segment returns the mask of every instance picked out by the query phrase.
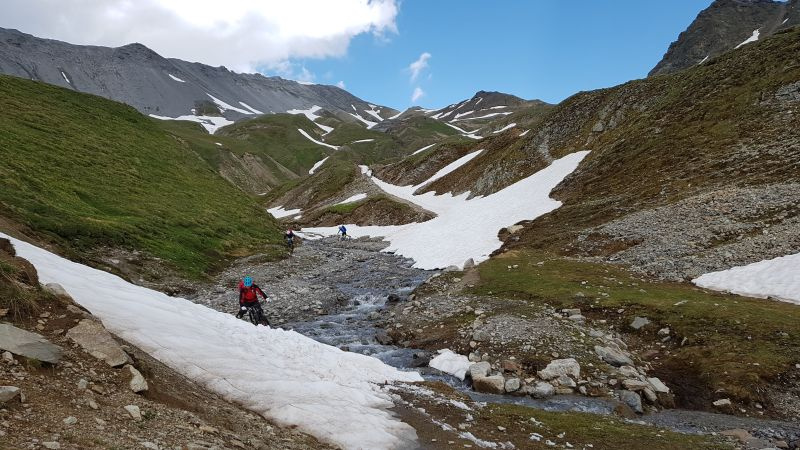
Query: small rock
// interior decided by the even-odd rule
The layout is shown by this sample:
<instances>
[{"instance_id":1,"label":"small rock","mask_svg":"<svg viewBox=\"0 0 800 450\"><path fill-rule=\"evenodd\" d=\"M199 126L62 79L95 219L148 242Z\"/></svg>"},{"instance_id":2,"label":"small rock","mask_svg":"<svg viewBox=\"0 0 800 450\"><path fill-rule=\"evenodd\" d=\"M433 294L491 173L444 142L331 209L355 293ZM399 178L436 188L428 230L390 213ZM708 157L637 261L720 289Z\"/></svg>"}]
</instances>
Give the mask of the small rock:
<instances>
[{"instance_id":1,"label":"small rock","mask_svg":"<svg viewBox=\"0 0 800 450\"><path fill-rule=\"evenodd\" d=\"M79 345L87 352L96 358L105 361L109 366L114 367L120 366L129 362L129 357L114 339L113 337L100 323L90 319L82 319L79 324L68 331L66 336Z\"/></svg>"},{"instance_id":2,"label":"small rock","mask_svg":"<svg viewBox=\"0 0 800 450\"><path fill-rule=\"evenodd\" d=\"M625 388L631 391L641 391L650 387L649 383L642 381L634 379L625 379L622 383Z\"/></svg>"},{"instance_id":3,"label":"small rock","mask_svg":"<svg viewBox=\"0 0 800 450\"><path fill-rule=\"evenodd\" d=\"M60 447L60 443L56 441L44 441L46 442L42 442L42 444L45 448L53 450L58 450L62 447Z\"/></svg>"},{"instance_id":4,"label":"small rock","mask_svg":"<svg viewBox=\"0 0 800 450\"><path fill-rule=\"evenodd\" d=\"M575 381L567 375L561 375L557 378L557 382L560 387L562 387L575 388L577 385Z\"/></svg>"},{"instance_id":5,"label":"small rock","mask_svg":"<svg viewBox=\"0 0 800 450\"><path fill-rule=\"evenodd\" d=\"M519 390L521 386L521 383L519 378L509 378L509 379L505 381L505 392L512 393L510 392L515 392Z\"/></svg>"},{"instance_id":6,"label":"small rock","mask_svg":"<svg viewBox=\"0 0 800 450\"><path fill-rule=\"evenodd\" d=\"M491 369L491 365L485 361L483 361L470 365L468 371L471 377L474 381L474 379L488 376Z\"/></svg>"},{"instance_id":7,"label":"small rock","mask_svg":"<svg viewBox=\"0 0 800 450\"><path fill-rule=\"evenodd\" d=\"M550 397L555 394L555 388L549 383L539 381L536 384L530 392L531 396L538 399L542 399Z\"/></svg>"},{"instance_id":8,"label":"small rock","mask_svg":"<svg viewBox=\"0 0 800 450\"><path fill-rule=\"evenodd\" d=\"M714 401L713 405L717 407L727 407L732 405L730 399L725 398L727 399L722 399Z\"/></svg>"},{"instance_id":9,"label":"small rock","mask_svg":"<svg viewBox=\"0 0 800 450\"><path fill-rule=\"evenodd\" d=\"M634 366L625 365L618 368L617 370L623 377L630 378L637 378L639 377L639 373Z\"/></svg>"},{"instance_id":10,"label":"small rock","mask_svg":"<svg viewBox=\"0 0 800 450\"><path fill-rule=\"evenodd\" d=\"M670 328L666 327L664 328L663 328L658 331L658 335L663 336L668 336L670 333Z\"/></svg>"},{"instance_id":11,"label":"small rock","mask_svg":"<svg viewBox=\"0 0 800 450\"><path fill-rule=\"evenodd\" d=\"M724 436L734 437L744 444L748 440L752 438L752 435L747 431L743 429L731 429L720 432Z\"/></svg>"},{"instance_id":12,"label":"small rock","mask_svg":"<svg viewBox=\"0 0 800 450\"><path fill-rule=\"evenodd\" d=\"M0 386L0 403L4 403L9 401L15 398L20 395L20 388L13 386Z\"/></svg>"},{"instance_id":13,"label":"small rock","mask_svg":"<svg viewBox=\"0 0 800 450\"><path fill-rule=\"evenodd\" d=\"M633 361L626 355L620 351L609 347L595 346L595 351L601 359L614 366L620 367L626 365L633 365Z\"/></svg>"},{"instance_id":14,"label":"small rock","mask_svg":"<svg viewBox=\"0 0 800 450\"><path fill-rule=\"evenodd\" d=\"M501 375L495 375L493 376L488 376L476 378L473 378L473 389L478 392L497 394L503 394L505 391L505 378Z\"/></svg>"},{"instance_id":15,"label":"small rock","mask_svg":"<svg viewBox=\"0 0 800 450\"><path fill-rule=\"evenodd\" d=\"M647 387L642 390L642 393L647 400L651 403L653 403L653 404L657 402L658 398L656 394L651 388Z\"/></svg>"},{"instance_id":16,"label":"small rock","mask_svg":"<svg viewBox=\"0 0 800 450\"><path fill-rule=\"evenodd\" d=\"M88 387L88 381L84 379L80 379L77 384L78 389L81 390L86 390Z\"/></svg>"},{"instance_id":17,"label":"small rock","mask_svg":"<svg viewBox=\"0 0 800 450\"><path fill-rule=\"evenodd\" d=\"M73 416L66 417L68 418L63 419L63 423L67 425L73 425L77 423L78 421L78 419L77 418Z\"/></svg>"},{"instance_id":18,"label":"small rock","mask_svg":"<svg viewBox=\"0 0 800 450\"><path fill-rule=\"evenodd\" d=\"M618 391L620 400L628 406L637 413L642 414L643 412L641 401L641 397L636 393L631 391L626 390Z\"/></svg>"},{"instance_id":19,"label":"small rock","mask_svg":"<svg viewBox=\"0 0 800 450\"><path fill-rule=\"evenodd\" d=\"M106 425L106 421L100 418L94 418L95 422L99 425L101 426L105 426Z\"/></svg>"},{"instance_id":20,"label":"small rock","mask_svg":"<svg viewBox=\"0 0 800 450\"><path fill-rule=\"evenodd\" d=\"M638 330L647 325L650 323L649 319L648 319L644 317L640 317L636 316L630 325L630 327L636 330Z\"/></svg>"},{"instance_id":21,"label":"small rock","mask_svg":"<svg viewBox=\"0 0 800 450\"><path fill-rule=\"evenodd\" d=\"M647 380L650 384L653 389L656 393L667 393L671 390L658 378L652 377L651 378L647 378Z\"/></svg>"},{"instance_id":22,"label":"small rock","mask_svg":"<svg viewBox=\"0 0 800 450\"><path fill-rule=\"evenodd\" d=\"M580 364L573 358L569 358L565 359L552 360L546 367L546 368L538 372L539 377L545 380L550 380L558 377L562 375L567 375L576 378L580 378Z\"/></svg>"},{"instance_id":23,"label":"small rock","mask_svg":"<svg viewBox=\"0 0 800 450\"><path fill-rule=\"evenodd\" d=\"M135 405L128 405L124 407L124 408L131 418L137 421L141 421L142 417L141 412L139 407Z\"/></svg>"},{"instance_id":24,"label":"small rock","mask_svg":"<svg viewBox=\"0 0 800 450\"><path fill-rule=\"evenodd\" d=\"M11 352L6 351L2 353L2 358L5 362L13 364L15 361Z\"/></svg>"},{"instance_id":25,"label":"small rock","mask_svg":"<svg viewBox=\"0 0 800 450\"><path fill-rule=\"evenodd\" d=\"M475 265L473 258L470 258L466 260L463 265L464 270L467 270L474 267Z\"/></svg>"},{"instance_id":26,"label":"small rock","mask_svg":"<svg viewBox=\"0 0 800 450\"><path fill-rule=\"evenodd\" d=\"M98 410L99 409L99 405L98 404L94 399L90 399L87 403L90 408L94 410Z\"/></svg>"},{"instance_id":27,"label":"small rock","mask_svg":"<svg viewBox=\"0 0 800 450\"><path fill-rule=\"evenodd\" d=\"M157 444L150 442L144 441L146 442L140 442L140 445L145 448L151 450L160 450L160 448Z\"/></svg>"},{"instance_id":28,"label":"small rock","mask_svg":"<svg viewBox=\"0 0 800 450\"><path fill-rule=\"evenodd\" d=\"M146 380L141 374L134 366L130 365L124 366L130 371L131 377L129 384L130 389L135 393L143 392L148 390L148 385Z\"/></svg>"}]
</instances>

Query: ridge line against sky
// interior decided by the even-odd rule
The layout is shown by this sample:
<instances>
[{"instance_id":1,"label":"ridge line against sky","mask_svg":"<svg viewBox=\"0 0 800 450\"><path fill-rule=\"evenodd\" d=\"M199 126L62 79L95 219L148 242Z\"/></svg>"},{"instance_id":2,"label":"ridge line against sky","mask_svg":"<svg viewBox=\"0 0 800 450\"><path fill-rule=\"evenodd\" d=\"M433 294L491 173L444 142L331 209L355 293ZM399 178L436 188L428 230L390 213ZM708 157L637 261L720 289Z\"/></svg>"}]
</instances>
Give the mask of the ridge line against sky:
<instances>
[{"instance_id":1,"label":"ridge line against sky","mask_svg":"<svg viewBox=\"0 0 800 450\"><path fill-rule=\"evenodd\" d=\"M670 44L712 0L681 0L673 2L562 0L515 1L439 0L433 2L421 0L229 0L225 2L206 0L75 0L5 0L0 26L39 36L84 45L120 46L138 41L166 57L225 66L237 72L257 72L307 82L336 85L368 101L402 110L413 105L440 107L471 97L477 90L496 91L556 103L579 91L607 87L642 77L660 60Z\"/></svg>"}]
</instances>

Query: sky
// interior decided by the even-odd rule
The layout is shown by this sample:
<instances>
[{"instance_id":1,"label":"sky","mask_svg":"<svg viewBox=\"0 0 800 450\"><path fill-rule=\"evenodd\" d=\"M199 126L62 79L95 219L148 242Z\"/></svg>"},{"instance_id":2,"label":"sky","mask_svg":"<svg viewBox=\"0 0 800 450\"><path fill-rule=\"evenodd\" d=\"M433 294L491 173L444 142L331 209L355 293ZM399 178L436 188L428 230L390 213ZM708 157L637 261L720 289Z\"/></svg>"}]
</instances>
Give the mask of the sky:
<instances>
[{"instance_id":1,"label":"sky","mask_svg":"<svg viewBox=\"0 0 800 450\"><path fill-rule=\"evenodd\" d=\"M4 0L0 26L78 44L117 46L140 41L163 56L224 66L239 72L255 72L308 82L339 85L362 99L401 110L414 105L437 109L470 97L480 90L495 91L556 103L577 92L611 86L642 77L659 61L669 46L711 0L677 0L667 1L613 0L225 0Z\"/></svg>"}]
</instances>

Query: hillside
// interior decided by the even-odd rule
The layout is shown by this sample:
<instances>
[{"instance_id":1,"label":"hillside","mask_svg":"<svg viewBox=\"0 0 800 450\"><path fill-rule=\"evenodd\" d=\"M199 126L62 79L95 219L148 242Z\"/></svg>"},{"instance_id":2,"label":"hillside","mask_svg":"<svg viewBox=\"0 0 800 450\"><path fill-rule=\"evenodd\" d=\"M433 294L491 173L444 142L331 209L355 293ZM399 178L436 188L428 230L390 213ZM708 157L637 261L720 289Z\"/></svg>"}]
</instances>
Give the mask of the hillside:
<instances>
[{"instance_id":1,"label":"hillside","mask_svg":"<svg viewBox=\"0 0 800 450\"><path fill-rule=\"evenodd\" d=\"M195 277L218 267L226 257L246 254L281 241L275 223L264 218L255 201L217 175L213 168L186 145L162 130L159 124L124 105L98 97L13 77L0 75L0 216L17 224L23 232L56 244L73 258L113 267L112 251L122 250L120 258L135 265L148 258L158 258L180 272Z\"/></svg>"},{"instance_id":2,"label":"hillside","mask_svg":"<svg viewBox=\"0 0 800 450\"><path fill-rule=\"evenodd\" d=\"M676 41L672 43L662 59L650 72L650 76L671 73L704 63L728 51L769 36L777 32L800 24L800 1L796 0L783 1L763 0L715 0L709 7L701 12L685 31L681 33Z\"/></svg>"}]
</instances>

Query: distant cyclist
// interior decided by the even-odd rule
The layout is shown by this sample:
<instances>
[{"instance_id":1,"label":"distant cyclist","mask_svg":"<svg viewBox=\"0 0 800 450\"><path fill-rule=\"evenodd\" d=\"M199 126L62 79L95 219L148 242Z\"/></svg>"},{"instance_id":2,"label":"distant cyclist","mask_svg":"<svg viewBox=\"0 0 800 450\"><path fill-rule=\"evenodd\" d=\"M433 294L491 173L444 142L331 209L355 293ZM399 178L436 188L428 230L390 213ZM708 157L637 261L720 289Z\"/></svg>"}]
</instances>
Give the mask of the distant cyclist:
<instances>
[{"instance_id":1,"label":"distant cyclist","mask_svg":"<svg viewBox=\"0 0 800 450\"><path fill-rule=\"evenodd\" d=\"M338 229L338 233L336 233L341 235L340 240L345 240L348 238L347 234L347 230L345 226L344 225L340 225Z\"/></svg>"},{"instance_id":2,"label":"distant cyclist","mask_svg":"<svg viewBox=\"0 0 800 450\"><path fill-rule=\"evenodd\" d=\"M286 231L285 236L286 243L288 248L289 248L290 252L293 252L295 235L292 229L291 228Z\"/></svg>"},{"instance_id":3,"label":"distant cyclist","mask_svg":"<svg viewBox=\"0 0 800 450\"><path fill-rule=\"evenodd\" d=\"M237 318L241 318L247 310L247 308L254 308L258 310L261 316L263 316L263 311L258 300L259 293L265 301L269 301L267 296L260 287L253 283L252 277L246 276L239 282L239 310L236 316Z\"/></svg>"}]
</instances>

